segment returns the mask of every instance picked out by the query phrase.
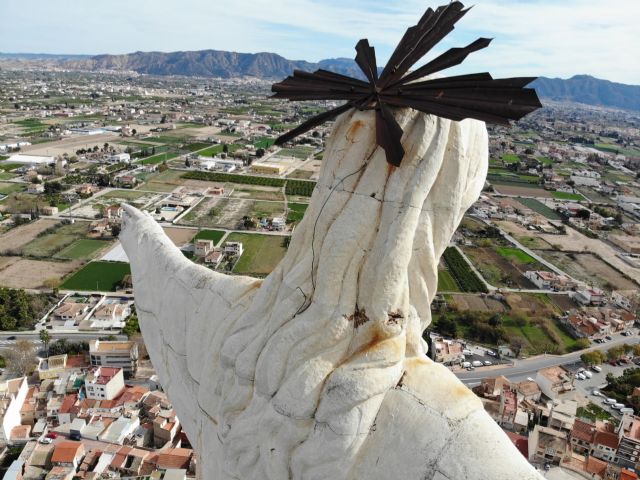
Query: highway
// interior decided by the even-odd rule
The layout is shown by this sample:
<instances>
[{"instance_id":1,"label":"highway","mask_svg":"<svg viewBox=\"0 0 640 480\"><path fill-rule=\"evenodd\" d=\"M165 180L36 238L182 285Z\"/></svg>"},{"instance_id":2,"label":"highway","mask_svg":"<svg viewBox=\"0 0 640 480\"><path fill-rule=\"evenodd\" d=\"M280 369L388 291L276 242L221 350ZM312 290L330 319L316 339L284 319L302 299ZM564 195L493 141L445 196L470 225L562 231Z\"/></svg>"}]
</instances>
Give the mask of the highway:
<instances>
[{"instance_id":1,"label":"highway","mask_svg":"<svg viewBox=\"0 0 640 480\"><path fill-rule=\"evenodd\" d=\"M634 335L627 337L617 334L612 336L614 339L603 344L595 344L587 349L563 355L542 355L522 360L514 360L513 365L504 367L481 367L475 370L470 371L464 370L454 372L459 379L468 386L471 387L478 385L483 378L494 377L502 375L515 382L523 380L529 377L535 378L537 371L547 367L570 364L580 360L580 356L584 353L589 351L600 350L605 352L612 347L626 344L634 344L639 343L637 332L633 330Z\"/></svg>"}]
</instances>

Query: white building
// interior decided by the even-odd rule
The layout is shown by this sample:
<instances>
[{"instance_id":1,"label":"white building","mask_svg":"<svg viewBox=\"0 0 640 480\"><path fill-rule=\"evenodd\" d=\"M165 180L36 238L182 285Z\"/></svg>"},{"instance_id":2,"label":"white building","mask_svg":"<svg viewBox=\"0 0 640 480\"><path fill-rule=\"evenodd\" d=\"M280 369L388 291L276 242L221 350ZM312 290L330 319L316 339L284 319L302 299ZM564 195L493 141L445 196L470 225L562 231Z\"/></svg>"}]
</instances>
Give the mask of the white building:
<instances>
[{"instance_id":1,"label":"white building","mask_svg":"<svg viewBox=\"0 0 640 480\"><path fill-rule=\"evenodd\" d=\"M7 163L17 163L27 165L37 166L42 165L49 165L55 163L55 157L51 156L43 156L31 155L19 153L10 156Z\"/></svg>"},{"instance_id":2,"label":"white building","mask_svg":"<svg viewBox=\"0 0 640 480\"><path fill-rule=\"evenodd\" d=\"M578 186L589 186L598 187L600 184L601 175L597 172L589 170L583 170L574 172L569 179L574 182Z\"/></svg>"},{"instance_id":3,"label":"white building","mask_svg":"<svg viewBox=\"0 0 640 480\"><path fill-rule=\"evenodd\" d=\"M130 155L127 153L117 153L119 154L114 154L109 157L109 162L114 163L119 163L123 162L126 163L130 163Z\"/></svg>"},{"instance_id":4,"label":"white building","mask_svg":"<svg viewBox=\"0 0 640 480\"><path fill-rule=\"evenodd\" d=\"M90 362L92 366L96 366L120 368L127 374L135 373L137 369L139 355L137 343L132 341L101 341L96 339L89 342L89 346Z\"/></svg>"},{"instance_id":5,"label":"white building","mask_svg":"<svg viewBox=\"0 0 640 480\"><path fill-rule=\"evenodd\" d=\"M21 424L21 417L20 412L28 392L28 386L26 377L19 378L0 383L0 415L2 418L2 427L0 430L0 443L10 443L10 436L13 428Z\"/></svg>"},{"instance_id":6,"label":"white building","mask_svg":"<svg viewBox=\"0 0 640 480\"><path fill-rule=\"evenodd\" d=\"M232 256L240 257L243 252L243 244L240 242L226 242L223 246L223 251L225 255Z\"/></svg>"},{"instance_id":7,"label":"white building","mask_svg":"<svg viewBox=\"0 0 640 480\"><path fill-rule=\"evenodd\" d=\"M124 388L123 368L103 367L99 367L90 372L85 379L85 387L87 398L97 400L113 400Z\"/></svg>"}]
</instances>

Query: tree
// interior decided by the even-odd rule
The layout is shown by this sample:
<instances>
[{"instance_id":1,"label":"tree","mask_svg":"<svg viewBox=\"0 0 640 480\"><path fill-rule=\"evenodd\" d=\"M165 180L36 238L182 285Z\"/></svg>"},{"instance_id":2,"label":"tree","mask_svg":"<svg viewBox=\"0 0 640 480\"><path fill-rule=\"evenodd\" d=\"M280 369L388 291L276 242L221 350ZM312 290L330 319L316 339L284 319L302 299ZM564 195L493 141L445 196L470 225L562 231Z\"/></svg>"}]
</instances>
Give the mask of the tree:
<instances>
[{"instance_id":1,"label":"tree","mask_svg":"<svg viewBox=\"0 0 640 480\"><path fill-rule=\"evenodd\" d=\"M131 132L134 137L137 133L137 131L134 127Z\"/></svg>"},{"instance_id":2,"label":"tree","mask_svg":"<svg viewBox=\"0 0 640 480\"><path fill-rule=\"evenodd\" d=\"M607 352L607 358L610 360L617 360L621 358L624 354L624 347L620 346L610 348Z\"/></svg>"},{"instance_id":3,"label":"tree","mask_svg":"<svg viewBox=\"0 0 640 480\"><path fill-rule=\"evenodd\" d=\"M256 151L256 157L260 158L264 156L265 152L265 149L263 148L258 148Z\"/></svg>"},{"instance_id":4,"label":"tree","mask_svg":"<svg viewBox=\"0 0 640 480\"><path fill-rule=\"evenodd\" d=\"M587 352L581 355L580 358L582 362L588 365L597 365L603 363L605 359L605 355L600 351L593 351L591 352Z\"/></svg>"},{"instance_id":5,"label":"tree","mask_svg":"<svg viewBox=\"0 0 640 480\"><path fill-rule=\"evenodd\" d=\"M111 233L113 237L118 237L120 233L121 229L121 226L118 224L113 224L111 227Z\"/></svg>"},{"instance_id":6,"label":"tree","mask_svg":"<svg viewBox=\"0 0 640 480\"><path fill-rule=\"evenodd\" d=\"M44 345L47 356L48 358L48 350L50 338L50 335L48 331L49 330L43 329L39 331L39 337L42 342Z\"/></svg>"},{"instance_id":7,"label":"tree","mask_svg":"<svg viewBox=\"0 0 640 480\"><path fill-rule=\"evenodd\" d=\"M526 344L525 340L520 337L516 336L514 336L510 338L509 346L517 359L519 357L522 350L526 345Z\"/></svg>"},{"instance_id":8,"label":"tree","mask_svg":"<svg viewBox=\"0 0 640 480\"><path fill-rule=\"evenodd\" d=\"M227 153L229 152L229 148L227 143L223 144L223 153Z\"/></svg>"},{"instance_id":9,"label":"tree","mask_svg":"<svg viewBox=\"0 0 640 480\"><path fill-rule=\"evenodd\" d=\"M7 359L7 368L11 374L21 377L26 375L33 371L36 365L35 349L32 342L25 340L18 340L13 348L8 352Z\"/></svg>"},{"instance_id":10,"label":"tree","mask_svg":"<svg viewBox=\"0 0 640 480\"><path fill-rule=\"evenodd\" d=\"M187 168L191 167L191 162L189 158L186 158L185 161L185 165Z\"/></svg>"}]
</instances>

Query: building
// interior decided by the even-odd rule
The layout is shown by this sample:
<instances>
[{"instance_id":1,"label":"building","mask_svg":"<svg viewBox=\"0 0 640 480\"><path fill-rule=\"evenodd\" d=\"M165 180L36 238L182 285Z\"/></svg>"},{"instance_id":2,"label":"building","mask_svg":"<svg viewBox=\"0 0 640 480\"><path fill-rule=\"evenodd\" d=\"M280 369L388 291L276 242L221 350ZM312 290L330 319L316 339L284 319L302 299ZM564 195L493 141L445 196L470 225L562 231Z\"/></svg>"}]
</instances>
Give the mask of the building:
<instances>
[{"instance_id":1,"label":"building","mask_svg":"<svg viewBox=\"0 0 640 480\"><path fill-rule=\"evenodd\" d=\"M228 256L239 257L243 254L243 244L240 242L225 242L223 246L223 253Z\"/></svg>"},{"instance_id":2,"label":"building","mask_svg":"<svg viewBox=\"0 0 640 480\"><path fill-rule=\"evenodd\" d=\"M57 317L61 320L66 322L71 321L81 320L84 316L84 315L88 310L90 305L83 303L68 302L64 302L61 306L55 309L53 313L55 317Z\"/></svg>"},{"instance_id":3,"label":"building","mask_svg":"<svg viewBox=\"0 0 640 480\"><path fill-rule=\"evenodd\" d=\"M51 459L52 464L56 466L69 467L77 468L84 455L84 446L81 442L73 441L62 441L57 443L54 449Z\"/></svg>"},{"instance_id":4,"label":"building","mask_svg":"<svg viewBox=\"0 0 640 480\"><path fill-rule=\"evenodd\" d=\"M575 301L583 305L602 305L605 301L605 295L603 291L599 289L595 288L587 288L585 289L577 290L572 297Z\"/></svg>"},{"instance_id":5,"label":"building","mask_svg":"<svg viewBox=\"0 0 640 480\"><path fill-rule=\"evenodd\" d=\"M557 399L559 394L564 392L573 390L573 375L566 369L561 366L555 366L539 370L536 377L536 381L542 393L551 399Z\"/></svg>"},{"instance_id":6,"label":"building","mask_svg":"<svg viewBox=\"0 0 640 480\"><path fill-rule=\"evenodd\" d=\"M87 398L94 400L113 400L124 388L124 377L122 368L104 367L98 367L90 372L85 379L85 387Z\"/></svg>"},{"instance_id":7,"label":"building","mask_svg":"<svg viewBox=\"0 0 640 480\"><path fill-rule=\"evenodd\" d=\"M251 170L253 173L269 175L281 175L285 172L286 168L285 166L277 163L262 162L258 162L251 165Z\"/></svg>"},{"instance_id":8,"label":"building","mask_svg":"<svg viewBox=\"0 0 640 480\"><path fill-rule=\"evenodd\" d=\"M624 415L618 428L618 434L619 444L617 450L617 462L619 466L626 468L635 469L638 462L640 462L640 417L629 415Z\"/></svg>"},{"instance_id":9,"label":"building","mask_svg":"<svg viewBox=\"0 0 640 480\"><path fill-rule=\"evenodd\" d=\"M552 428L536 425L533 431L529 436L529 461L533 463L551 463L559 466L567 452L568 443L566 434Z\"/></svg>"},{"instance_id":10,"label":"building","mask_svg":"<svg viewBox=\"0 0 640 480\"><path fill-rule=\"evenodd\" d=\"M570 442L574 452L583 455L590 453L594 435L596 431L595 425L592 424L579 419L576 419L570 434Z\"/></svg>"},{"instance_id":11,"label":"building","mask_svg":"<svg viewBox=\"0 0 640 480\"><path fill-rule=\"evenodd\" d=\"M122 218L123 210L123 208L119 205L111 205L105 209L105 217L109 220L118 220Z\"/></svg>"},{"instance_id":12,"label":"building","mask_svg":"<svg viewBox=\"0 0 640 480\"><path fill-rule=\"evenodd\" d=\"M127 153L117 153L119 154L114 154L109 157L108 160L111 163L130 163L130 155Z\"/></svg>"},{"instance_id":13,"label":"building","mask_svg":"<svg viewBox=\"0 0 640 480\"><path fill-rule=\"evenodd\" d=\"M441 337L439 337L434 340L433 344L435 349L435 361L447 365L461 364L465 359L463 352L463 346L458 342L450 340L446 340Z\"/></svg>"},{"instance_id":14,"label":"building","mask_svg":"<svg viewBox=\"0 0 640 480\"><path fill-rule=\"evenodd\" d=\"M27 188L27 193L32 194L39 194L44 192L44 185L40 183L31 183Z\"/></svg>"},{"instance_id":15,"label":"building","mask_svg":"<svg viewBox=\"0 0 640 480\"><path fill-rule=\"evenodd\" d=\"M548 290L563 291L570 290L576 287L577 284L569 278L563 275L559 275L553 272L541 271L525 271L525 276L541 290Z\"/></svg>"},{"instance_id":16,"label":"building","mask_svg":"<svg viewBox=\"0 0 640 480\"><path fill-rule=\"evenodd\" d=\"M619 446L619 439L617 435L611 432L605 431L596 431L594 434L590 452L591 455L607 462L616 462L616 457Z\"/></svg>"},{"instance_id":17,"label":"building","mask_svg":"<svg viewBox=\"0 0 640 480\"><path fill-rule=\"evenodd\" d=\"M26 376L6 381L0 384L0 416L2 419L2 427L0 430L0 443L10 443L12 429L21 424L21 409L25 401L29 389Z\"/></svg>"},{"instance_id":18,"label":"building","mask_svg":"<svg viewBox=\"0 0 640 480\"><path fill-rule=\"evenodd\" d=\"M90 362L92 366L96 366L118 368L122 368L124 375L130 375L135 374L138 364L138 343L131 341L101 341L97 339L89 341L89 346Z\"/></svg>"},{"instance_id":19,"label":"building","mask_svg":"<svg viewBox=\"0 0 640 480\"><path fill-rule=\"evenodd\" d=\"M213 240L207 239L197 239L195 243L195 255L199 257L206 257L214 248L214 244Z\"/></svg>"}]
</instances>

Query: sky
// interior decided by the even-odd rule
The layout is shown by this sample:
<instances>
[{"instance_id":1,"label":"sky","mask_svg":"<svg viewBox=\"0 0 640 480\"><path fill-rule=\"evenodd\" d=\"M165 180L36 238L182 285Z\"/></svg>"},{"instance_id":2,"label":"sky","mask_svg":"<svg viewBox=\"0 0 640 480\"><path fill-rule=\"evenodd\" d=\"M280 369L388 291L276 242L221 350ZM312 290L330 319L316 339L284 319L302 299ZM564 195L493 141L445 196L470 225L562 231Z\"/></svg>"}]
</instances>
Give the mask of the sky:
<instances>
[{"instance_id":1,"label":"sky","mask_svg":"<svg viewBox=\"0 0 640 480\"><path fill-rule=\"evenodd\" d=\"M448 0L105 0L31 0L27 2L0 0L0 51L16 53L117 54L138 51L169 51L215 49L242 52L275 52L289 59L315 61L328 58L353 57L355 42L366 37L376 48L379 66L384 64L406 28L416 23L427 7L434 7ZM477 0L473 8L457 23L456 28L431 54L438 54L451 47L465 45L481 36L495 39L490 47L469 57L463 65L446 72L454 74L488 71L495 77L524 76L542 76L567 78L579 73L628 84L640 84L640 2L636 0Z\"/></svg>"}]
</instances>

